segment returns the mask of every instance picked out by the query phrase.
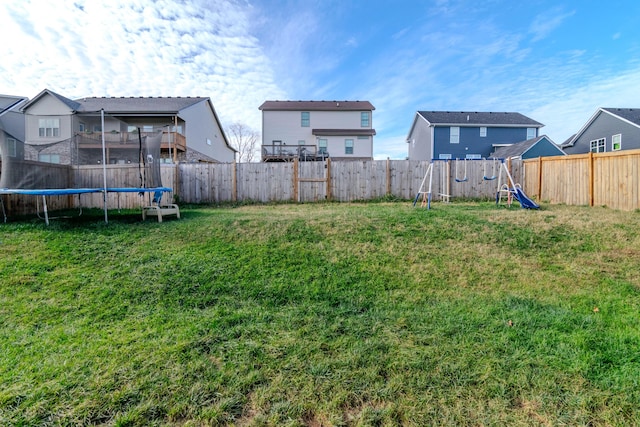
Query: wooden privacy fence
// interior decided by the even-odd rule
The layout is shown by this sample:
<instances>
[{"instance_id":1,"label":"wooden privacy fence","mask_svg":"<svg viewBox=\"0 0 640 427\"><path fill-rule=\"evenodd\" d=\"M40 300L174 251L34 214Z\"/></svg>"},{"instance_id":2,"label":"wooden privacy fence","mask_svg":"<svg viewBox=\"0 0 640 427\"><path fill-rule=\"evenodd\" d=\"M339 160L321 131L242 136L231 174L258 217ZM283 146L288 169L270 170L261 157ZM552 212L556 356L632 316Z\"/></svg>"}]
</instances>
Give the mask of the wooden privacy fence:
<instances>
[{"instance_id":1,"label":"wooden privacy fence","mask_svg":"<svg viewBox=\"0 0 640 427\"><path fill-rule=\"evenodd\" d=\"M392 160L358 161L327 161L321 162L245 163L237 164L176 164L177 183L174 188L179 200L186 203L215 203L237 201L278 202L311 202L325 200L345 202L374 199L389 196L404 199L413 199L418 192L430 162L426 161ZM442 193L444 189L453 197L476 199L494 199L497 189L497 180L484 180L485 174L499 173L499 166L491 160L466 162L444 161L435 161L432 188L433 194ZM522 182L522 161L512 161L511 172L516 182ZM457 167L465 167L468 180L464 182L456 182L456 173L463 174Z\"/></svg>"},{"instance_id":2,"label":"wooden privacy fence","mask_svg":"<svg viewBox=\"0 0 640 427\"><path fill-rule=\"evenodd\" d=\"M329 200L344 202L375 199L387 196L410 200L417 195L430 161L388 160L362 161L327 161L308 162L254 163L182 163L161 166L161 177L163 185L174 189L174 196L179 203L209 204L240 201L273 202L311 202ZM467 182L456 182L456 175L464 174L464 162L446 161L434 161L432 190L434 194L446 192L453 197L476 199L494 199L497 188L497 180L489 181L483 179L484 174L492 174L495 167L494 161L466 161ZM106 165L107 187L140 187L140 169L135 165ZM103 188L103 167L99 165L86 166L66 167L72 177L71 188ZM48 202L51 210L82 206L103 208L103 194L97 193L69 196L56 196L54 207ZM149 204L149 192L141 196L137 193L107 193L107 204L110 209L134 209ZM36 199L32 196L2 196L10 199L8 211L12 214L22 214L35 213ZM523 169L519 160L511 163L511 170L516 182L522 182Z\"/></svg>"},{"instance_id":3,"label":"wooden privacy fence","mask_svg":"<svg viewBox=\"0 0 640 427\"><path fill-rule=\"evenodd\" d=\"M607 206L615 209L628 210L640 209L640 150L628 150L623 151L604 153L592 153L524 160L524 167L526 172L525 191L530 195L537 196L538 200L556 204L561 203L569 205L598 206Z\"/></svg>"}]
</instances>

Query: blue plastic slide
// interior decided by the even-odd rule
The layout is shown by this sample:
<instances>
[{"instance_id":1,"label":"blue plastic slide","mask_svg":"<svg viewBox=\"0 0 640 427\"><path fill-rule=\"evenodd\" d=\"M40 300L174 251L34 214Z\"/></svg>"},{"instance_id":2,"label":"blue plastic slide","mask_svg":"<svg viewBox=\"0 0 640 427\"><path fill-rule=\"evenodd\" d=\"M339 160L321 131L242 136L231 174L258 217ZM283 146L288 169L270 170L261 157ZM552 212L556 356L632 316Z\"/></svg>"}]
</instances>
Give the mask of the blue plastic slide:
<instances>
[{"instance_id":1,"label":"blue plastic slide","mask_svg":"<svg viewBox=\"0 0 640 427\"><path fill-rule=\"evenodd\" d=\"M514 196L516 199L520 204L522 208L529 209L538 209L541 207L528 197L526 195L520 188L516 187L515 190Z\"/></svg>"}]
</instances>

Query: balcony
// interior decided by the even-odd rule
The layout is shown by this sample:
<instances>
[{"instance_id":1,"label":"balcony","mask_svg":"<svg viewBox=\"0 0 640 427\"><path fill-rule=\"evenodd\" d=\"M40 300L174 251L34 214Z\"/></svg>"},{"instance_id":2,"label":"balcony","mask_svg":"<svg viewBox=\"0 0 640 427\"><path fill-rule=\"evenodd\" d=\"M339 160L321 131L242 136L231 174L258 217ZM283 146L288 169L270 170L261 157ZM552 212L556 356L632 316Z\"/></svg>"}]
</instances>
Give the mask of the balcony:
<instances>
[{"instance_id":1,"label":"balcony","mask_svg":"<svg viewBox=\"0 0 640 427\"><path fill-rule=\"evenodd\" d=\"M138 132L104 132L106 146L116 148L137 148L139 144ZM161 144L161 150L166 151L175 149L179 152L186 152L186 139L184 135L173 132L163 132ZM81 132L77 134L80 148L102 148L102 132ZM149 132L141 132L140 135L142 137L155 135L155 133Z\"/></svg>"},{"instance_id":2,"label":"balcony","mask_svg":"<svg viewBox=\"0 0 640 427\"><path fill-rule=\"evenodd\" d=\"M279 145L262 145L262 162L289 162L297 159L300 161L323 161L329 158L329 153L323 149L319 149L314 145Z\"/></svg>"}]
</instances>

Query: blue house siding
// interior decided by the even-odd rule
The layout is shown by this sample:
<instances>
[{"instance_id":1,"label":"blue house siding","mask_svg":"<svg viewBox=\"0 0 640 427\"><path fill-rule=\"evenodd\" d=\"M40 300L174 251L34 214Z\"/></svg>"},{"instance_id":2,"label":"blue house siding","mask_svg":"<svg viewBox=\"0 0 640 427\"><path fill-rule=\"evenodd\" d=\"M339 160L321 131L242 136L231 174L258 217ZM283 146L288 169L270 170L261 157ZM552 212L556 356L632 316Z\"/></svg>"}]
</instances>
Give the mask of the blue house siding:
<instances>
[{"instance_id":1,"label":"blue house siding","mask_svg":"<svg viewBox=\"0 0 640 427\"><path fill-rule=\"evenodd\" d=\"M522 159L529 159L533 158L555 156L559 156L563 155L562 151L553 143L545 139L543 139L533 146L522 155Z\"/></svg>"},{"instance_id":2,"label":"blue house siding","mask_svg":"<svg viewBox=\"0 0 640 427\"><path fill-rule=\"evenodd\" d=\"M562 147L567 154L589 153L590 149L590 141L605 138L605 151L608 152L612 151L612 135L621 134L621 150L640 149L640 128L621 119L613 116L605 112L599 112L598 115L578 137L573 146Z\"/></svg>"},{"instance_id":3,"label":"blue house siding","mask_svg":"<svg viewBox=\"0 0 640 427\"><path fill-rule=\"evenodd\" d=\"M459 143L455 144L450 143L450 126L436 126L434 130L434 154L433 158L438 159L443 154L451 155L451 158L464 158L469 155L478 155L485 158L490 156L494 149L493 144L510 144L527 139L527 127L487 127L487 133L486 137L480 137L480 127L460 127L460 134ZM536 136L538 131L536 127Z\"/></svg>"}]
</instances>

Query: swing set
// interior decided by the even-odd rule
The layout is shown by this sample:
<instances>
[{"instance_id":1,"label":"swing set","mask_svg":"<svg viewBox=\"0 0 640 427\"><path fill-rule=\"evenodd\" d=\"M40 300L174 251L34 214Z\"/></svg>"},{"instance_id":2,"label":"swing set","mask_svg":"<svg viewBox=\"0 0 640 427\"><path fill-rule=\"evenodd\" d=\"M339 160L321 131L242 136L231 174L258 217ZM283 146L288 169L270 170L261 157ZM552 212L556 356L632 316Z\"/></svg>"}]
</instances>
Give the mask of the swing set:
<instances>
[{"instance_id":1,"label":"swing set","mask_svg":"<svg viewBox=\"0 0 640 427\"><path fill-rule=\"evenodd\" d=\"M518 201L522 208L531 209L537 209L540 207L524 193L520 184L515 183L503 159L495 158L490 159L455 159L453 165L454 169L453 174L454 181L457 183L464 183L469 181L467 162L482 160L483 181L493 181L497 180L496 201L498 206L506 195L506 204L510 207L514 199ZM434 174L434 165L436 161L442 161L441 174L441 192L437 194L443 202L450 202L451 195L449 193L448 188L450 172L451 160L432 160L429 165L420 186L420 188L414 199L413 206L416 206L418 201L422 196L421 207L431 208L431 204L433 192ZM505 180L503 184L503 173Z\"/></svg>"}]
</instances>

